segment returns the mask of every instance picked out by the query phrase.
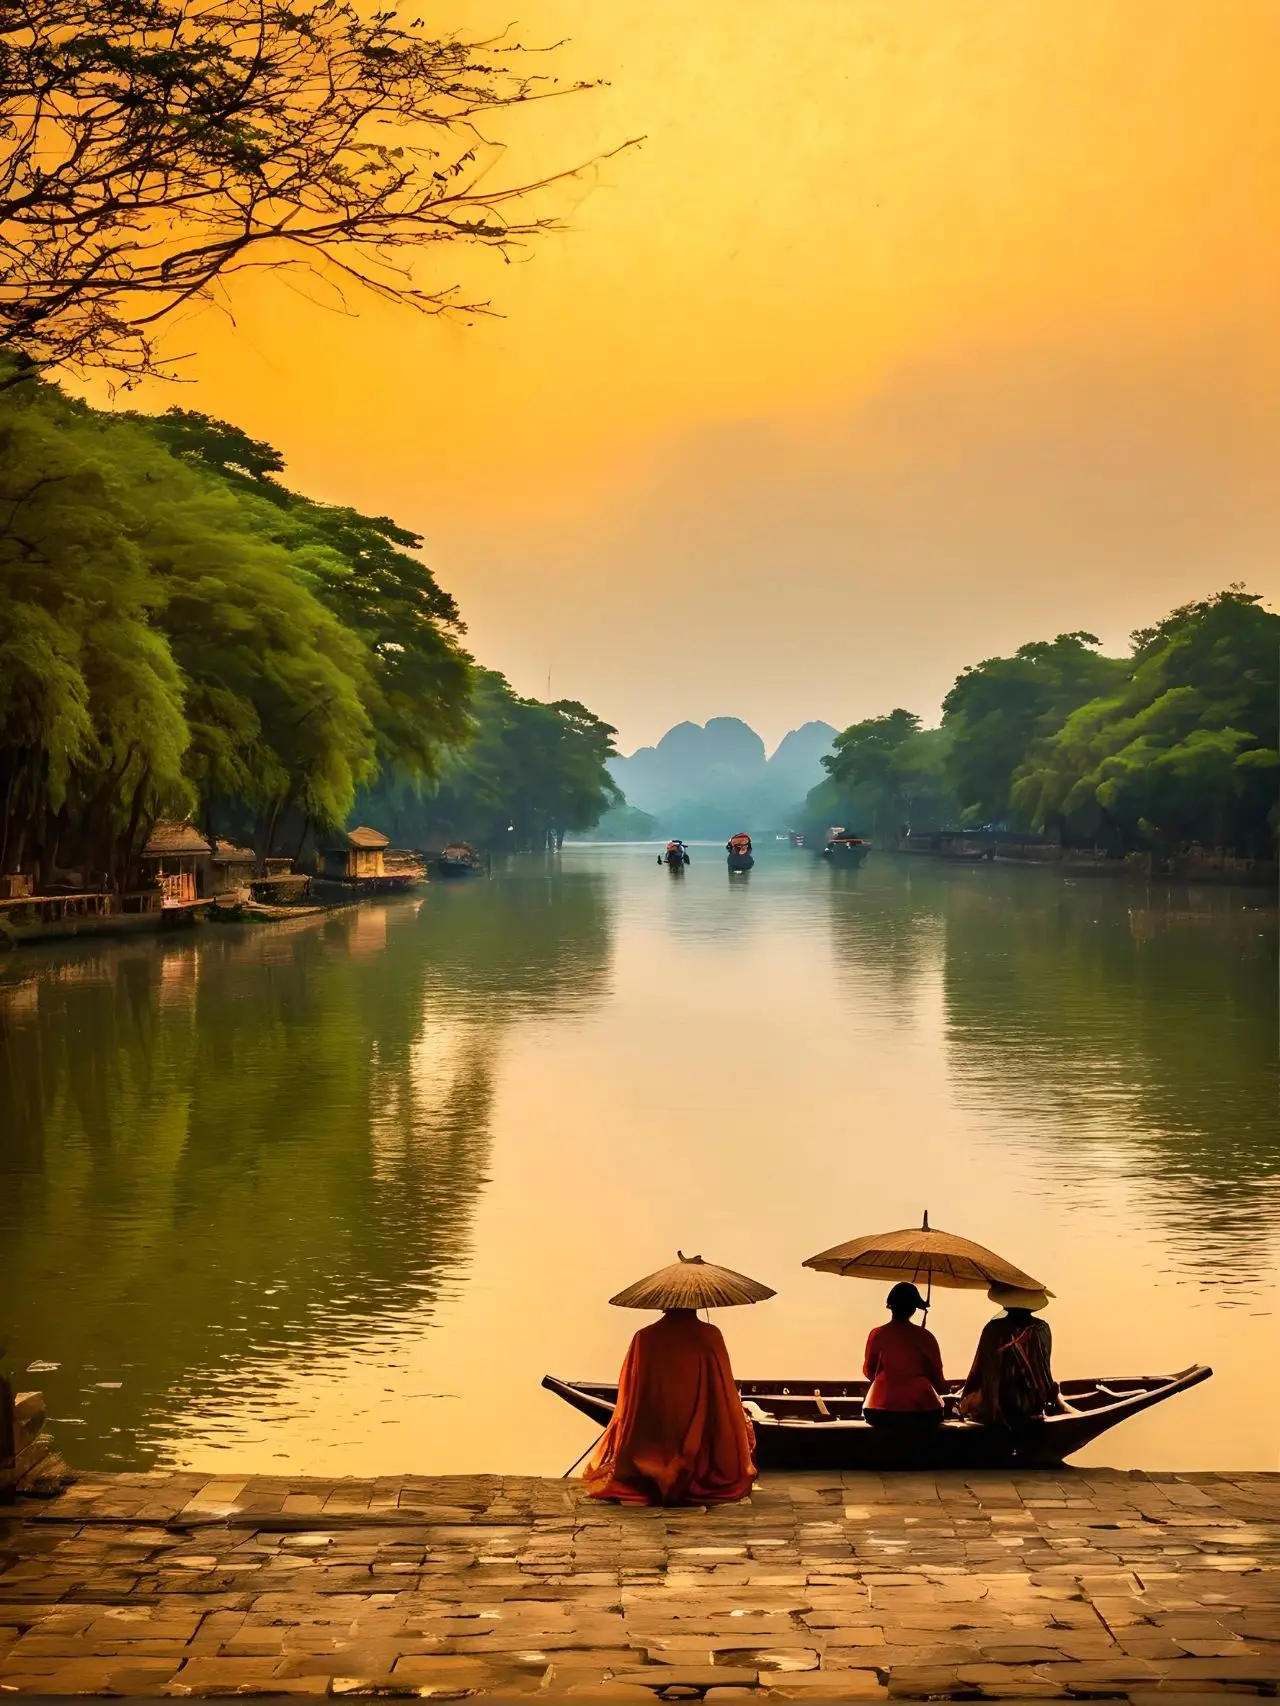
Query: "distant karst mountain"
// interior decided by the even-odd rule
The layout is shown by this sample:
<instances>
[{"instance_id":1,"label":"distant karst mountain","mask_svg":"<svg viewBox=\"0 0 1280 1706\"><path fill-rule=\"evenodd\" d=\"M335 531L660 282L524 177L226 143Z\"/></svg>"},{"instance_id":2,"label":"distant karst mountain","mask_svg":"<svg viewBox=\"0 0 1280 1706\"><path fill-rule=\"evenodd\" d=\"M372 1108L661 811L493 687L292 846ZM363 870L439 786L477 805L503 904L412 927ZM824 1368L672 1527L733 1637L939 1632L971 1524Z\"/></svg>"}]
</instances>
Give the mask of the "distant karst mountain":
<instances>
[{"instance_id":1,"label":"distant karst mountain","mask_svg":"<svg viewBox=\"0 0 1280 1706\"><path fill-rule=\"evenodd\" d=\"M740 827L759 831L785 827L810 788L824 778L820 758L829 751L837 730L824 722L814 720L788 733L770 757L756 732L737 717L715 717L702 726L688 721L675 726L655 745L610 762L609 769L631 805L657 818L660 833L695 837L728 835Z\"/></svg>"}]
</instances>

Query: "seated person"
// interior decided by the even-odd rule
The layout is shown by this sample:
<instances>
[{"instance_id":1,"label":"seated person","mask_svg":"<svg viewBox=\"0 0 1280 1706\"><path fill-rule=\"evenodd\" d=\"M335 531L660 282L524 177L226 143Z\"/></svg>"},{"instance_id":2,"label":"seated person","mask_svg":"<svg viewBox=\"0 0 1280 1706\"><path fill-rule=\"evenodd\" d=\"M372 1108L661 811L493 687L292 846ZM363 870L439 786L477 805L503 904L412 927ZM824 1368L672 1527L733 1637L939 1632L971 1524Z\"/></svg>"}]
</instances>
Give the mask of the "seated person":
<instances>
[{"instance_id":1,"label":"seated person","mask_svg":"<svg viewBox=\"0 0 1280 1706\"><path fill-rule=\"evenodd\" d=\"M863 1418L873 1426L897 1428L901 1432L930 1431L942 1421L945 1386L940 1349L934 1336L925 1328L914 1324L910 1317L927 1306L914 1283L901 1282L893 1286L886 1301L892 1320L872 1330L865 1345L864 1374L872 1383L863 1406Z\"/></svg>"},{"instance_id":2,"label":"seated person","mask_svg":"<svg viewBox=\"0 0 1280 1706\"><path fill-rule=\"evenodd\" d=\"M657 1321L635 1333L623 1364L614 1416L583 1475L588 1491L595 1498L643 1505L673 1505L740 1500L750 1493L754 1478L754 1433L737 1390L723 1337L717 1327L701 1321L694 1309L668 1309Z\"/></svg>"},{"instance_id":3,"label":"seated person","mask_svg":"<svg viewBox=\"0 0 1280 1706\"><path fill-rule=\"evenodd\" d=\"M1058 1388L1051 1371L1052 1334L1048 1324L1032 1313L1048 1306L1048 1293L993 1285L987 1296L1004 1307L1005 1313L990 1320L982 1330L972 1366L964 1386L960 1404L960 1416L989 1426L1013 1428L1061 1408Z\"/></svg>"}]
</instances>

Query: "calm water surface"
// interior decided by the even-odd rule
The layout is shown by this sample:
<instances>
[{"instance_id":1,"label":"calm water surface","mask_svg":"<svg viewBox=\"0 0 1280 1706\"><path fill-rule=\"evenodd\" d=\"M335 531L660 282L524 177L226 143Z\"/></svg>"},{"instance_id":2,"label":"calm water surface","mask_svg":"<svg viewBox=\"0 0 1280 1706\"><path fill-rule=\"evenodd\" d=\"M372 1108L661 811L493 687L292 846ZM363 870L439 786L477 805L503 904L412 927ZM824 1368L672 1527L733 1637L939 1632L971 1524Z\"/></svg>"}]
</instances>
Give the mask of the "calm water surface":
<instances>
[{"instance_id":1,"label":"calm water surface","mask_svg":"<svg viewBox=\"0 0 1280 1706\"><path fill-rule=\"evenodd\" d=\"M18 1383L46 1389L61 1449L80 1467L213 1466L228 1472L561 1471L591 1439L591 1426L537 1387L543 1372L609 1379L640 1317L606 1306L611 1292L685 1249L745 1270L779 1289L772 1303L719 1316L742 1376L854 1376L883 1288L802 1271L805 1256L858 1233L931 1221L989 1244L1050 1284L1059 1374L1158 1372L1210 1360L1215 1380L1100 1441L1091 1460L1150 1467L1280 1467L1280 1128L1277 1124L1276 912L1267 895L1118 883L873 856L860 871L832 871L808 855L770 848L744 880L709 847L676 879L643 847L588 848L312 922L216 927L174 939L18 951L0 962L0 1331ZM951 1374L963 1374L988 1304L981 1294L948 1292L932 1314Z\"/></svg>"}]
</instances>

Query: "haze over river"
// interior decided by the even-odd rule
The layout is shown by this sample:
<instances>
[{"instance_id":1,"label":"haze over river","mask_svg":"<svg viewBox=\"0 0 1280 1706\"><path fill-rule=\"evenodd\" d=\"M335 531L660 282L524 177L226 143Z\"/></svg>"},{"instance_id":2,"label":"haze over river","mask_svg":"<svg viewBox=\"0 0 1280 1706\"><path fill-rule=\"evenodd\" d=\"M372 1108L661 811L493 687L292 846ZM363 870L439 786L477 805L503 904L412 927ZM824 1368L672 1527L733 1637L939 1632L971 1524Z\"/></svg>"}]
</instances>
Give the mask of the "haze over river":
<instances>
[{"instance_id":1,"label":"haze over river","mask_svg":"<svg viewBox=\"0 0 1280 1706\"><path fill-rule=\"evenodd\" d=\"M1059 1377L1169 1371L1207 1360L1215 1379L1107 1436L1078 1461L1155 1468L1280 1468L1276 1370L1280 1305L1280 1127L1277 1122L1276 910L1267 894L1110 881L874 855L853 872L771 844L747 878L728 876L720 848L698 848L684 876L668 875L647 846L581 847L410 897L278 925L211 926L177 937L19 950L0 960L0 1340L18 1385L47 1391L57 1446L78 1467L189 1466L314 1474L495 1471L559 1474L592 1439L592 1426L538 1387L542 1373L613 1379L631 1332L649 1317L608 1307L610 1294L685 1250L738 1268L778 1288L771 1302L718 1315L741 1377L853 1378L887 1288L803 1271L804 1257L855 1234L930 1221L979 1240L1047 1281ZM931 1314L950 1375L963 1375L989 1304L983 1294L945 1291Z\"/></svg>"}]
</instances>

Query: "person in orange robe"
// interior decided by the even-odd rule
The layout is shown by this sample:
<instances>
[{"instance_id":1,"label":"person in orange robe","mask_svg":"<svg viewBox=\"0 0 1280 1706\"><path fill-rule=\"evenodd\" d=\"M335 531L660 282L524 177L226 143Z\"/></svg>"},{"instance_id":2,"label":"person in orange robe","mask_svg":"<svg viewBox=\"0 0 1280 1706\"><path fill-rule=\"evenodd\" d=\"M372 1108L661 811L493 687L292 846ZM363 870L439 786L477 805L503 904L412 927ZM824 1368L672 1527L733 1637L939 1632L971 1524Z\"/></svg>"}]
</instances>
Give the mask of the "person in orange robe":
<instances>
[{"instance_id":1,"label":"person in orange robe","mask_svg":"<svg viewBox=\"0 0 1280 1706\"><path fill-rule=\"evenodd\" d=\"M634 1335L622 1367L614 1415L583 1476L592 1498L647 1505L673 1505L740 1500L750 1493L755 1473L754 1433L735 1385L727 1350L719 1328L701 1321L694 1309L672 1309Z\"/></svg>"}]
</instances>

